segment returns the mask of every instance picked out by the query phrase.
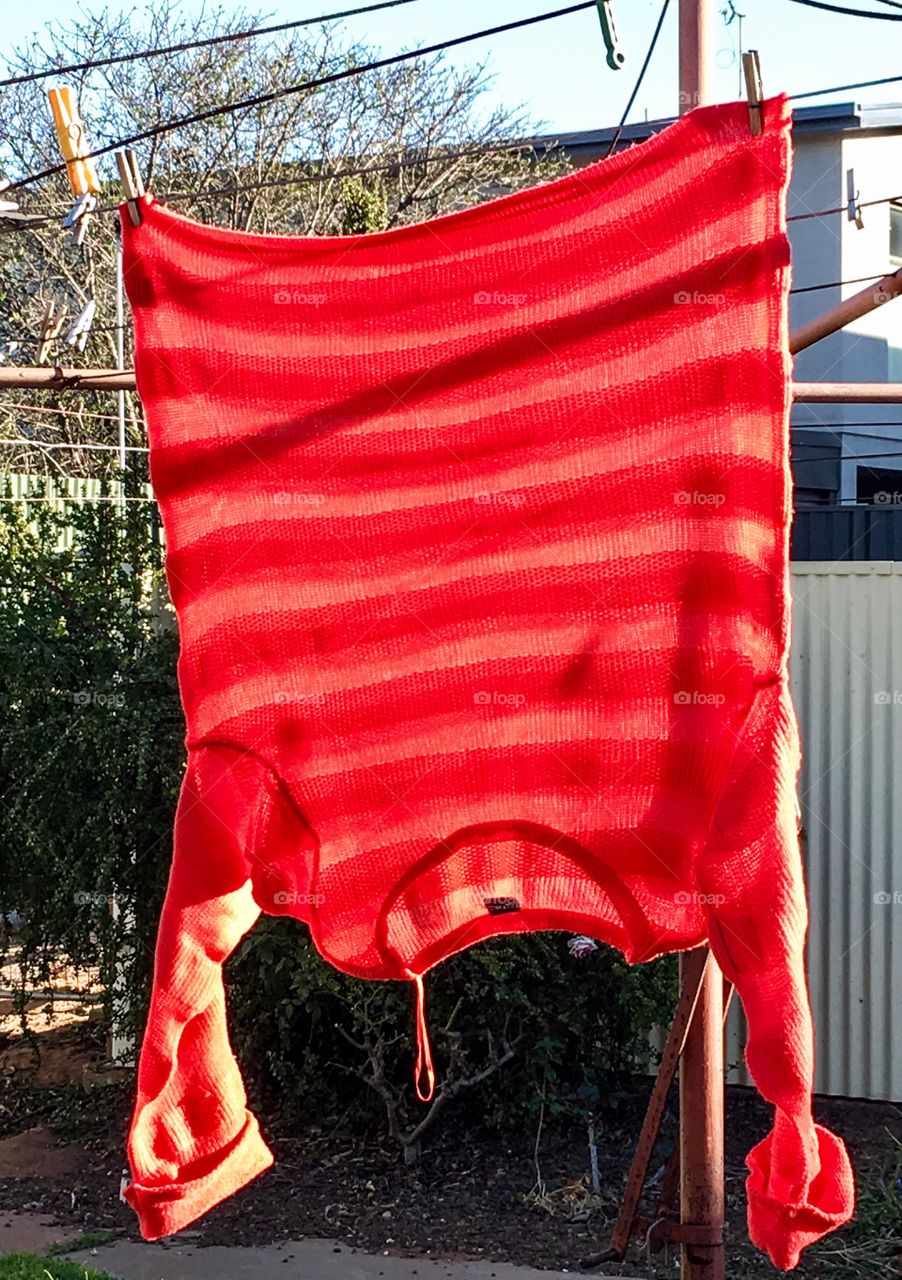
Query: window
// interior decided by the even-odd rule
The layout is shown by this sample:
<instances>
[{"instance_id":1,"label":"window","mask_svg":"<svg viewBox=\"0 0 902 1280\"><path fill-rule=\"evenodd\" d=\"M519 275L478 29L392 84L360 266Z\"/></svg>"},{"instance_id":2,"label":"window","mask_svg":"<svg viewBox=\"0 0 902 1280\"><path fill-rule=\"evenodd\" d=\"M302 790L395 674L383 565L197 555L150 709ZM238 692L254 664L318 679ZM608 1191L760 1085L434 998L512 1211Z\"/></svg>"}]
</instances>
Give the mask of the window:
<instances>
[{"instance_id":1,"label":"window","mask_svg":"<svg viewBox=\"0 0 902 1280\"><path fill-rule=\"evenodd\" d=\"M894 202L889 205L890 215L890 221L889 252L891 260L895 263L902 263L902 203Z\"/></svg>"},{"instance_id":2,"label":"window","mask_svg":"<svg viewBox=\"0 0 902 1280\"><path fill-rule=\"evenodd\" d=\"M902 470L876 467L857 466L857 502L895 508L902 506Z\"/></svg>"}]
</instances>

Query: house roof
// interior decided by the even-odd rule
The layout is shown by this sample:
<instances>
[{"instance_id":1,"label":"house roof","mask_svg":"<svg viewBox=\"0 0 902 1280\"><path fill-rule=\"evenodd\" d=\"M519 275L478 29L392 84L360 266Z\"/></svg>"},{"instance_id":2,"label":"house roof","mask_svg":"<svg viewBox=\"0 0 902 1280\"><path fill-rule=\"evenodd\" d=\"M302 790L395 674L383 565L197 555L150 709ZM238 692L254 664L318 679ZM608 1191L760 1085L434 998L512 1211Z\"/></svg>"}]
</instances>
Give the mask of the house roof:
<instances>
[{"instance_id":1,"label":"house roof","mask_svg":"<svg viewBox=\"0 0 902 1280\"><path fill-rule=\"evenodd\" d=\"M793 134L797 135L811 133L881 132L902 133L902 103L866 104L848 101L799 107L793 112ZM574 158L592 159L606 153L617 131L613 125L602 128L537 136L533 141L536 147L557 145ZM646 139L674 122L674 116L626 125L621 133L620 146L627 146Z\"/></svg>"}]
</instances>

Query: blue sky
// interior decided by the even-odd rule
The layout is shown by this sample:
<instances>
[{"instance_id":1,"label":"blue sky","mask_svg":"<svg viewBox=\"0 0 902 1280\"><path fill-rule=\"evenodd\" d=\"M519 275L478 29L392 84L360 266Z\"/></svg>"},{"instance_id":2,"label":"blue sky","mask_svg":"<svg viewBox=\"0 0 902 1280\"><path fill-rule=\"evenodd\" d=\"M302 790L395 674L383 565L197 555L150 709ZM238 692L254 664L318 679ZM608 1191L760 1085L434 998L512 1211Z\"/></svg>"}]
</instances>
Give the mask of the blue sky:
<instances>
[{"instance_id":1,"label":"blue sky","mask_svg":"<svg viewBox=\"0 0 902 1280\"><path fill-rule=\"evenodd\" d=\"M487 58L495 77L491 94L506 104L524 104L536 122L552 130L586 129L616 122L632 86L659 11L660 0L615 0L615 12L629 63L618 73L607 69L598 19L594 9L468 45L450 53L456 63ZM872 21L811 10L784 0L744 0L736 6L747 15L743 25L743 45L760 50L766 92L796 92L902 72L902 23ZM347 20L347 31L391 52L561 7L567 0L420 0L415 4ZM659 117L676 113L676 0L672 0L667 22L632 118ZM29 5L5 5L2 47L24 42L45 24L66 20L77 7L69 0L33 0ZM738 95L738 70L735 58L736 23L728 30L719 14L727 0L713 0L712 53L715 98L727 99ZM346 0L312 0L271 2L265 7L278 22L348 7ZM902 84L835 97L839 100L902 101ZM863 7L881 9L875 0L845 0ZM199 10L201 0L183 0L187 12Z\"/></svg>"}]
</instances>

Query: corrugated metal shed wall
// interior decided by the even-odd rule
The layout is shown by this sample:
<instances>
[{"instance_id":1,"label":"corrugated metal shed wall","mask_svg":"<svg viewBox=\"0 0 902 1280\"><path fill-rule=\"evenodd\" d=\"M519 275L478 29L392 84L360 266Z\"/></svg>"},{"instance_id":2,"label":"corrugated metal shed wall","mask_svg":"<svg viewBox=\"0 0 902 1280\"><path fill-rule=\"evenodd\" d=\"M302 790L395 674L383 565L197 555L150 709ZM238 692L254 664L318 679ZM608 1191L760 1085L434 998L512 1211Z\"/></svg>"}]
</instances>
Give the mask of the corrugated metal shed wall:
<instances>
[{"instance_id":1,"label":"corrugated metal shed wall","mask_svg":"<svg viewBox=\"0 0 902 1280\"><path fill-rule=\"evenodd\" d=\"M807 876L811 918L808 953L809 980L816 1033L816 1090L830 1094L902 1101L902 691L902 563L887 561L793 563L794 612L791 657L792 687L801 729L804 760L799 787L807 839ZM741 1017L731 1014L726 1061L740 1062L744 1035ZM749 1083L744 1066L731 1072L732 1081Z\"/></svg>"}]
</instances>

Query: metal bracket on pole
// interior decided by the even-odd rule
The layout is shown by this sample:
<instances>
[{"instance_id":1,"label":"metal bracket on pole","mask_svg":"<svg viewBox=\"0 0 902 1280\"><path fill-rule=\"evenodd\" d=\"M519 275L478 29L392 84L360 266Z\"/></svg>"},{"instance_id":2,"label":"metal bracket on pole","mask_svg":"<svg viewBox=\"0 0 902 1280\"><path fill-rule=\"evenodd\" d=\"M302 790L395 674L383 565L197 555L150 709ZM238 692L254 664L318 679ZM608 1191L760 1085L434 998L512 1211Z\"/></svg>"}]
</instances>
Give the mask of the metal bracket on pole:
<instances>
[{"instance_id":1,"label":"metal bracket on pole","mask_svg":"<svg viewBox=\"0 0 902 1280\"><path fill-rule=\"evenodd\" d=\"M596 0L606 51L606 57L607 65L613 70L620 70L626 61L626 57L621 47L613 15L612 0Z\"/></svg>"}]
</instances>

